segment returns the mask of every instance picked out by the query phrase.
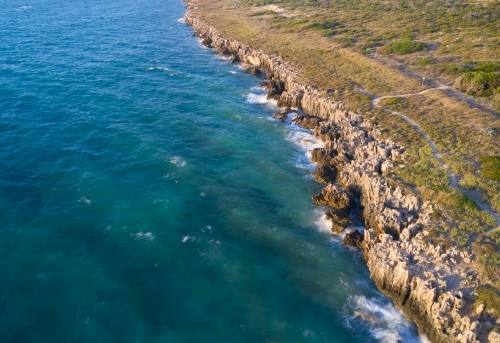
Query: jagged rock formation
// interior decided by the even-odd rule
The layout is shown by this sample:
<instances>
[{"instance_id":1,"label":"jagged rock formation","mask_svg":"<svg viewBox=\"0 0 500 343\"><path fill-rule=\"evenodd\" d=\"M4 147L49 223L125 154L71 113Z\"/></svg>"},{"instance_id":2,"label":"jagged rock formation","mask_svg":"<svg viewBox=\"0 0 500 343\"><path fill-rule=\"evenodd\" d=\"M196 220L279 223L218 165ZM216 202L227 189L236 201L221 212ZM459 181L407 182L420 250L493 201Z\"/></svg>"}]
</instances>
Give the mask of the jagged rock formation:
<instances>
[{"instance_id":1,"label":"jagged rock formation","mask_svg":"<svg viewBox=\"0 0 500 343\"><path fill-rule=\"evenodd\" d=\"M354 198L350 192L346 191L341 187L333 184L329 184L318 194L312 197L313 201L316 205L332 207L333 208L342 210L349 211L353 205L354 201Z\"/></svg>"},{"instance_id":2,"label":"jagged rock formation","mask_svg":"<svg viewBox=\"0 0 500 343\"><path fill-rule=\"evenodd\" d=\"M326 218L332 222L331 232L335 234L339 234L345 229L350 226L354 224L350 217L349 211L342 210L329 208L325 212Z\"/></svg>"},{"instance_id":3,"label":"jagged rock formation","mask_svg":"<svg viewBox=\"0 0 500 343\"><path fill-rule=\"evenodd\" d=\"M362 248L363 244L363 236L356 228L345 235L342 244L349 247L358 248Z\"/></svg>"},{"instance_id":4,"label":"jagged rock formation","mask_svg":"<svg viewBox=\"0 0 500 343\"><path fill-rule=\"evenodd\" d=\"M297 70L279 57L247 46L237 41L224 38L215 28L204 23L193 14L194 8L189 4L185 20L197 31L203 45L223 51L225 55L252 66L250 70L265 70L269 81L261 85L268 89L268 97L277 100L278 106L301 109L306 114L294 119L296 123L314 130L314 134L325 142L325 147L312 150L312 160L324 168L314 174L319 181L329 183L321 193L314 198L315 203L336 207L326 211L327 218L332 219L332 232L340 232L352 224L348 212L355 198L359 200L366 227L362 247L371 275L380 290L392 298L397 306L434 342L496 342L497 336L489 333L496 320L473 307L475 295L471 288L477 285L478 279L470 264L473 257L466 252L459 252L454 249L447 250L425 243L426 225L432 212L432 206L400 188L391 189L381 175L392 168L392 162L404 153L404 149L390 140L381 139L380 132L370 129L362 116L350 110L342 103L335 103L327 98L325 93L300 80ZM359 245L360 240L355 233L349 233L354 245ZM335 171L338 185L334 185L331 171Z\"/></svg>"},{"instance_id":5,"label":"jagged rock formation","mask_svg":"<svg viewBox=\"0 0 500 343\"><path fill-rule=\"evenodd\" d=\"M335 167L331 167L322 165L323 166L319 166L314 172L313 175L315 179L316 182L321 183L327 183L325 184L334 183L336 179L336 177L337 171Z\"/></svg>"}]
</instances>

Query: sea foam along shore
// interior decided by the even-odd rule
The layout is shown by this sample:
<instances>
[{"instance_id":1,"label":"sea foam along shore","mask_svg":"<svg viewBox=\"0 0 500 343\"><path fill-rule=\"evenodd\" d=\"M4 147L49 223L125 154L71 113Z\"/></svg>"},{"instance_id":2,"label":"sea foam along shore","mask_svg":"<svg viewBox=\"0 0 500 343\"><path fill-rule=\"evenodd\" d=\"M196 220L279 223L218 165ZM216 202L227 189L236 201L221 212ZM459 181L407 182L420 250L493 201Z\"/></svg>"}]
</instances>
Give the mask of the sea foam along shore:
<instances>
[{"instance_id":1,"label":"sea foam along shore","mask_svg":"<svg viewBox=\"0 0 500 343\"><path fill-rule=\"evenodd\" d=\"M474 258L470 253L453 248L446 251L440 246L425 244L426 228L432 209L431 204L423 202L412 194L407 194L400 188L391 189L381 174L392 168L392 161L404 155L404 148L389 140L382 139L377 129L371 129L364 117L348 109L345 104L332 102L321 92L300 79L296 69L278 56L270 55L259 49L253 49L238 41L224 38L215 27L206 23L201 19L202 15L194 2L188 3L185 21L195 29L204 46L216 49L232 61L248 64L253 73L259 73L261 68L267 72L267 82L268 96L277 100L278 107L299 107L307 116L300 121L305 127L313 128L315 135L325 141L325 147L314 149L312 153L315 162L334 171L342 192L348 192L352 198L358 198L362 208L366 229L361 244L370 273L378 288L392 299L408 318L416 322L420 331L427 335L432 342L500 342L500 336L490 330L499 323L480 306L475 307L476 295L473 290L480 282L477 273L472 265Z\"/></svg>"}]
</instances>

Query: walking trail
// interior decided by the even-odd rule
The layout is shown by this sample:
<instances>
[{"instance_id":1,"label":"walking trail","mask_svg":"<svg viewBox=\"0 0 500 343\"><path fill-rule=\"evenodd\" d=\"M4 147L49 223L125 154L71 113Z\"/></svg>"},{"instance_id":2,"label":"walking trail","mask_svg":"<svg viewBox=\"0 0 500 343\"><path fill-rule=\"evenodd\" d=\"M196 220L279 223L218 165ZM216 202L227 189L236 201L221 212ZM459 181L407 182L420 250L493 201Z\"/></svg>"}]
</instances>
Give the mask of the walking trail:
<instances>
[{"instance_id":1,"label":"walking trail","mask_svg":"<svg viewBox=\"0 0 500 343\"><path fill-rule=\"evenodd\" d=\"M373 99L372 105L398 116L404 120L418 131L425 139L431 147L434 157L446 171L450 179L450 186L464 193L477 204L479 208L491 215L495 219L497 227L489 232L500 230L500 216L487 204L482 201L479 194L471 190L466 189L460 186L456 177L444 162L438 150L436 145L424 131L421 126L403 114L394 111L384 107L379 104L380 100L391 98L401 98L419 95L435 90L446 90L451 88L447 86L442 86L438 87L432 88L416 93L408 94L383 96Z\"/></svg>"}]
</instances>

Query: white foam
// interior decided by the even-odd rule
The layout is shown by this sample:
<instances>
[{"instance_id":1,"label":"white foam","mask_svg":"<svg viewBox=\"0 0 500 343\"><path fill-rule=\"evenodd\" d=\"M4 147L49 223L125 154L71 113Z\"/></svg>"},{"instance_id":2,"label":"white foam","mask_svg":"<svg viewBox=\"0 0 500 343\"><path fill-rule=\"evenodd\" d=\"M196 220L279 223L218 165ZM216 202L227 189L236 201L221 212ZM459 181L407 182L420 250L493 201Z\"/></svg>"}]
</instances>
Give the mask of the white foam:
<instances>
[{"instance_id":1,"label":"white foam","mask_svg":"<svg viewBox=\"0 0 500 343\"><path fill-rule=\"evenodd\" d=\"M254 104L265 105L270 108L274 110L278 110L277 101L273 99L267 99L267 95L265 93L263 94L249 93L247 96L246 102L249 103Z\"/></svg>"},{"instance_id":2,"label":"white foam","mask_svg":"<svg viewBox=\"0 0 500 343\"><path fill-rule=\"evenodd\" d=\"M235 71L229 71L230 74L237 74L237 72Z\"/></svg>"},{"instance_id":3,"label":"white foam","mask_svg":"<svg viewBox=\"0 0 500 343\"><path fill-rule=\"evenodd\" d=\"M329 233L331 233L331 229L332 225L331 221L327 219L327 218L323 211L319 209L315 209L313 212L317 218L314 222L319 231Z\"/></svg>"},{"instance_id":4,"label":"white foam","mask_svg":"<svg viewBox=\"0 0 500 343\"><path fill-rule=\"evenodd\" d=\"M350 296L347 303L348 310L351 314L346 317L348 327L355 327L360 326L367 329L373 337L382 343L396 343L400 342L411 343L422 343L426 342L423 337L419 336L415 326L403 316L403 314L394 307L392 303L375 298L368 298L362 295Z\"/></svg>"},{"instance_id":5,"label":"white foam","mask_svg":"<svg viewBox=\"0 0 500 343\"><path fill-rule=\"evenodd\" d=\"M166 67L150 67L145 70L150 71L157 70L162 71L168 71L170 70Z\"/></svg>"},{"instance_id":6,"label":"white foam","mask_svg":"<svg viewBox=\"0 0 500 343\"><path fill-rule=\"evenodd\" d=\"M251 91L254 93L261 94L263 94L267 95L267 93L266 89L263 88L259 86L253 86L255 87L251 87Z\"/></svg>"},{"instance_id":7,"label":"white foam","mask_svg":"<svg viewBox=\"0 0 500 343\"><path fill-rule=\"evenodd\" d=\"M85 197L81 197L78 201L78 202L88 204L86 205L90 205L91 204L91 200L90 200Z\"/></svg>"},{"instance_id":8,"label":"white foam","mask_svg":"<svg viewBox=\"0 0 500 343\"><path fill-rule=\"evenodd\" d=\"M27 10L32 8L32 6L22 6L17 9L18 10Z\"/></svg>"},{"instance_id":9,"label":"white foam","mask_svg":"<svg viewBox=\"0 0 500 343\"><path fill-rule=\"evenodd\" d=\"M183 17L178 19L177 18L177 22L181 23L185 23L185 18Z\"/></svg>"},{"instance_id":10,"label":"white foam","mask_svg":"<svg viewBox=\"0 0 500 343\"><path fill-rule=\"evenodd\" d=\"M312 149L317 148L323 147L325 145L320 141L308 130L300 127L294 124L287 125L288 132L285 138L294 145L298 153L294 162L295 166L296 166L302 169L310 170L314 170L316 166L312 161L311 157L311 153Z\"/></svg>"},{"instance_id":11,"label":"white foam","mask_svg":"<svg viewBox=\"0 0 500 343\"><path fill-rule=\"evenodd\" d=\"M152 232L148 232L144 233L141 231L135 235L137 239L146 239L150 241L153 241L155 237L155 236Z\"/></svg>"},{"instance_id":12,"label":"white foam","mask_svg":"<svg viewBox=\"0 0 500 343\"><path fill-rule=\"evenodd\" d=\"M182 239L182 243L183 243L187 242L190 238L190 236L184 236Z\"/></svg>"},{"instance_id":13,"label":"white foam","mask_svg":"<svg viewBox=\"0 0 500 343\"><path fill-rule=\"evenodd\" d=\"M250 93L247 95L247 99L246 101L247 103L260 104L265 104L268 102L267 95L265 94L258 94Z\"/></svg>"},{"instance_id":14,"label":"white foam","mask_svg":"<svg viewBox=\"0 0 500 343\"><path fill-rule=\"evenodd\" d=\"M170 163L174 164L180 167L184 167L186 164L186 162L182 160L179 156L177 156L173 157L170 161Z\"/></svg>"},{"instance_id":15,"label":"white foam","mask_svg":"<svg viewBox=\"0 0 500 343\"><path fill-rule=\"evenodd\" d=\"M364 233L365 227L363 226L357 226L353 225L351 226L347 226L339 235L338 234L339 238L344 239L345 235L355 229L359 231L362 235Z\"/></svg>"}]
</instances>

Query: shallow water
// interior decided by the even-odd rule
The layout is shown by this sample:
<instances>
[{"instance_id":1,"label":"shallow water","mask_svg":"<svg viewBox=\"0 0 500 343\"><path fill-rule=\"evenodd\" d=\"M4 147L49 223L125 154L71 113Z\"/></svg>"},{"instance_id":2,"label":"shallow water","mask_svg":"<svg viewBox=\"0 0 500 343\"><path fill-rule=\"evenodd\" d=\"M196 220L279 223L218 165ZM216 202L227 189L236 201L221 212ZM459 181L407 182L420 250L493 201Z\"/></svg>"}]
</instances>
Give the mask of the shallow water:
<instances>
[{"instance_id":1,"label":"shallow water","mask_svg":"<svg viewBox=\"0 0 500 343\"><path fill-rule=\"evenodd\" d=\"M360 254L342 247L337 239L331 237L320 209L314 207L309 198L321 188L310 177L313 167L306 152L318 145L307 131L269 118L276 109L258 87L260 81L199 45L198 39L189 37L193 30L181 21L185 9L180 0L95 0L72 2L58 0L22 1L0 1L0 150L0 254L2 261L0 284L0 335L5 342L397 342L420 342L415 329L374 287Z\"/></svg>"}]
</instances>

